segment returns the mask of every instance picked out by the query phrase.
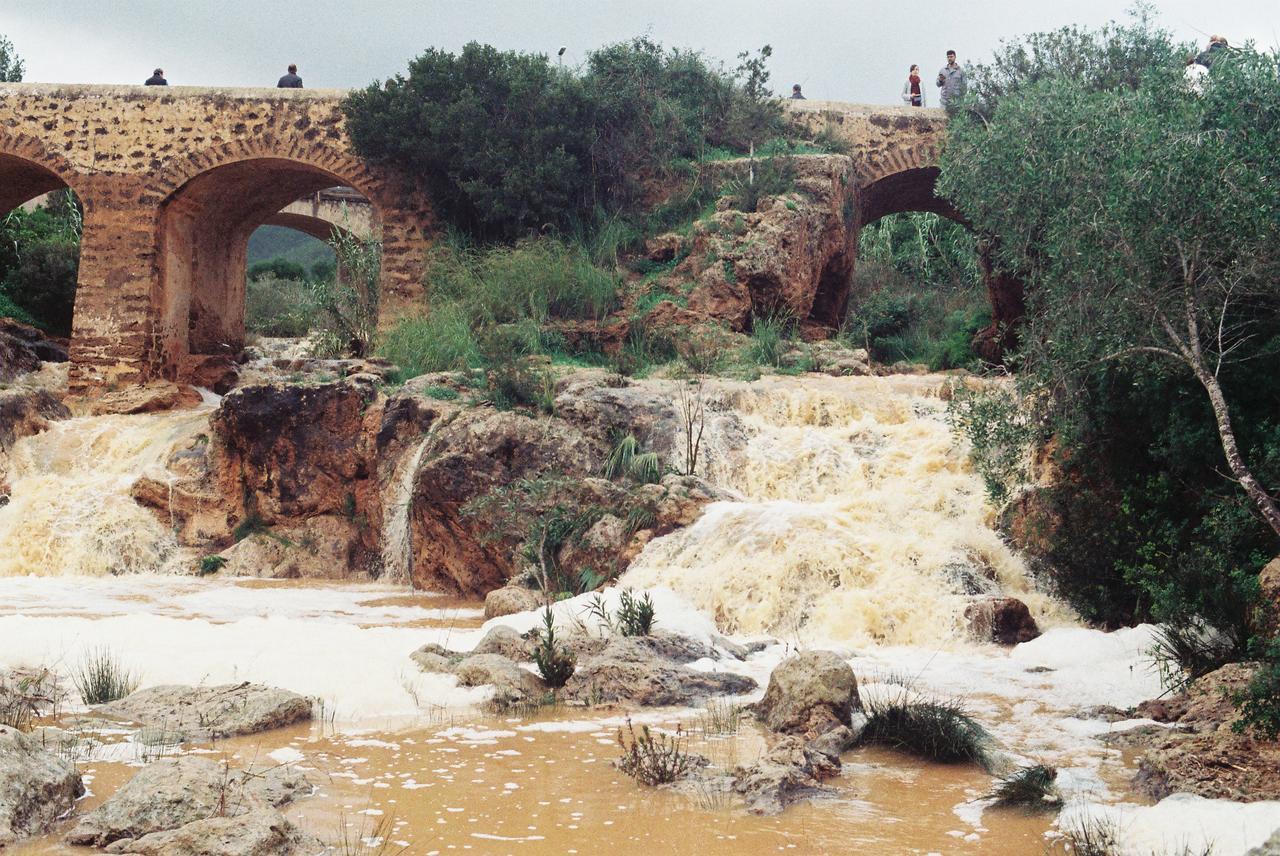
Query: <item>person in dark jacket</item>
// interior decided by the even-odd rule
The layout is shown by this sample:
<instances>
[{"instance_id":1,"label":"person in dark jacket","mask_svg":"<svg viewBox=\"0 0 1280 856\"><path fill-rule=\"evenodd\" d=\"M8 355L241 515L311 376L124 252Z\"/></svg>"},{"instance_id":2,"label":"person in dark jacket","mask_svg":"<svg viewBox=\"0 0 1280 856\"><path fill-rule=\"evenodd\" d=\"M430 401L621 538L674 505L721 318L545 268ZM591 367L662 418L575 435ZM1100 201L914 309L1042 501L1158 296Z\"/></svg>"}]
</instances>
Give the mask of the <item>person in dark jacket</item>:
<instances>
[{"instance_id":1,"label":"person in dark jacket","mask_svg":"<svg viewBox=\"0 0 1280 856\"><path fill-rule=\"evenodd\" d=\"M303 83L302 79L297 73L297 66L291 63L288 67L288 73L280 78L277 84L277 88L303 88Z\"/></svg>"},{"instance_id":2,"label":"person in dark jacket","mask_svg":"<svg viewBox=\"0 0 1280 856\"><path fill-rule=\"evenodd\" d=\"M1210 38L1207 48L1196 57L1195 62L1200 65L1206 68L1211 68L1214 62L1227 54L1229 46L1227 39L1220 35L1213 35Z\"/></svg>"},{"instance_id":3,"label":"person in dark jacket","mask_svg":"<svg viewBox=\"0 0 1280 856\"><path fill-rule=\"evenodd\" d=\"M793 85L792 91L790 98L794 100L806 100L806 99L801 90L801 85L797 83Z\"/></svg>"},{"instance_id":4,"label":"person in dark jacket","mask_svg":"<svg viewBox=\"0 0 1280 856\"><path fill-rule=\"evenodd\" d=\"M152 76L145 81L144 85L149 86L167 86L168 82L164 77L163 69L157 68L154 71Z\"/></svg>"}]
</instances>

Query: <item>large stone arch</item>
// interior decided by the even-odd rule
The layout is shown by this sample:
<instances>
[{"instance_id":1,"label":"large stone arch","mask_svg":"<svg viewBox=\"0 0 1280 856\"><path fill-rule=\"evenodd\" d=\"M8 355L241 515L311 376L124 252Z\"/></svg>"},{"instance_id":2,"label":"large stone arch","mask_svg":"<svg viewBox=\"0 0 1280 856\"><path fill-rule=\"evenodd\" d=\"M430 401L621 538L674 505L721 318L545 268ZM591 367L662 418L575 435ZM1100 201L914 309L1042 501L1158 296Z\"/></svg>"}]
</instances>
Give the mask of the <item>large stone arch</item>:
<instances>
[{"instance_id":1,"label":"large stone arch","mask_svg":"<svg viewBox=\"0 0 1280 856\"><path fill-rule=\"evenodd\" d=\"M0 127L0 217L27 201L44 194L61 189L70 189L83 199L81 175L62 156L48 150L42 141L22 133L10 134Z\"/></svg>"},{"instance_id":2,"label":"large stone arch","mask_svg":"<svg viewBox=\"0 0 1280 856\"><path fill-rule=\"evenodd\" d=\"M420 258L426 242L423 230L431 215L424 201L393 187L370 171L355 157L326 146L278 145L268 136L260 140L239 141L203 151L176 163L148 184L145 197L155 203L158 264L157 324L155 334L164 374L173 377L190 377L207 358L230 358L242 348L244 335L244 268L249 235L259 226L278 218L280 210L297 199L338 184L352 187L367 199L373 211L373 231L384 244L383 289L391 305L415 295Z\"/></svg>"}]
</instances>

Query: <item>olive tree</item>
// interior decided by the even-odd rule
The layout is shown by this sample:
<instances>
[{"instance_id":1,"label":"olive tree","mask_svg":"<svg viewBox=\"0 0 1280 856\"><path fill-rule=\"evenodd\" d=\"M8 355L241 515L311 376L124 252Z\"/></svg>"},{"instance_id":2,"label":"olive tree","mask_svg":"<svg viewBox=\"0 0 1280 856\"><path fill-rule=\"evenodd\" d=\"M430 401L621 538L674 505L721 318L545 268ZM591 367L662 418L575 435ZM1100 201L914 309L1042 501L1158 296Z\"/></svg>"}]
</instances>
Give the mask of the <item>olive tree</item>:
<instances>
[{"instance_id":1,"label":"olive tree","mask_svg":"<svg viewBox=\"0 0 1280 856\"><path fill-rule=\"evenodd\" d=\"M0 34L0 82L21 82L25 71L23 62L16 52L13 44L4 36Z\"/></svg>"},{"instance_id":2,"label":"olive tree","mask_svg":"<svg viewBox=\"0 0 1280 856\"><path fill-rule=\"evenodd\" d=\"M1276 56L1245 52L1215 65L1202 95L1185 85L1179 64L1149 67L1139 80L1100 86L1076 73L1051 74L995 101L989 111L961 112L950 128L940 188L980 230L999 236L1001 261L1027 281L1029 318L1024 336L1024 369L1052 404L1066 411L1079 405L1085 378L1113 361L1164 361L1193 375L1211 406L1226 466L1272 530L1280 536L1280 513L1272 486L1260 484L1242 453L1222 380L1236 359L1275 359L1275 351L1260 341L1280 313L1280 76Z\"/></svg>"}]
</instances>

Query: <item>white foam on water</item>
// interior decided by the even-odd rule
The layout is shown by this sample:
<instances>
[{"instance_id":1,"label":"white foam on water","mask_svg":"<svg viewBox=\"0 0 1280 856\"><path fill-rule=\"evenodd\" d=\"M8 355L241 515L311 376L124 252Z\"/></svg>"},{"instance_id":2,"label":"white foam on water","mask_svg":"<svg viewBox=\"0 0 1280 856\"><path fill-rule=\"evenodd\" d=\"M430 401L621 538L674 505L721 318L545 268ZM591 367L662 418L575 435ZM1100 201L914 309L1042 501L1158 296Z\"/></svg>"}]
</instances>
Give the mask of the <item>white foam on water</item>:
<instances>
[{"instance_id":1,"label":"white foam on water","mask_svg":"<svg viewBox=\"0 0 1280 856\"><path fill-rule=\"evenodd\" d=\"M1102 822L1119 833L1120 856L1148 856L1152 854L1182 852L1200 853L1211 844L1213 856L1243 856L1248 850L1261 844L1280 827L1280 801L1244 803L1211 799L1189 794L1173 794L1151 807L1128 804L1104 805L1093 803L1078 803L1068 806L1059 817L1058 826L1062 829L1078 828L1082 824Z\"/></svg>"}]
</instances>

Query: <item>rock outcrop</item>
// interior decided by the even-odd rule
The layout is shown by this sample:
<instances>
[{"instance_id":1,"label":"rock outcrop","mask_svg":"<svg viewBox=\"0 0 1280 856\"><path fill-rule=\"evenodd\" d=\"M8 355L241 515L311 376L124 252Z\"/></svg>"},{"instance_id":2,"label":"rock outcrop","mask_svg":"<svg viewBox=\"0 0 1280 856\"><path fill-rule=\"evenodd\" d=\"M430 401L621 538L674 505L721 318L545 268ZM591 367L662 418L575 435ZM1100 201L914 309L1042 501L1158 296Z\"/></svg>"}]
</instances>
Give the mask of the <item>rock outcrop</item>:
<instances>
[{"instance_id":1,"label":"rock outcrop","mask_svg":"<svg viewBox=\"0 0 1280 856\"><path fill-rule=\"evenodd\" d=\"M501 708L526 702L537 702L548 692L548 688L538 676L518 665L510 659L498 654L478 654L467 657L453 667L453 673L458 677L459 685L467 687L494 686L493 703Z\"/></svg>"},{"instance_id":2,"label":"rock outcrop","mask_svg":"<svg viewBox=\"0 0 1280 856\"><path fill-rule=\"evenodd\" d=\"M758 762L750 766L734 770L733 789L743 796L748 810L753 814L772 815L780 814L787 806L800 800L830 795L831 791L821 782L840 773L841 765L838 755L834 755L796 736L786 736L776 742Z\"/></svg>"},{"instance_id":3,"label":"rock outcrop","mask_svg":"<svg viewBox=\"0 0 1280 856\"><path fill-rule=\"evenodd\" d=\"M544 598L536 592L526 587L517 585L507 585L490 591L485 597L484 606L484 617L488 619L536 609L543 604Z\"/></svg>"},{"instance_id":4,"label":"rock outcrop","mask_svg":"<svg viewBox=\"0 0 1280 856\"><path fill-rule=\"evenodd\" d=\"M72 414L56 395L46 389L13 389L0 391L0 505L4 502L9 492L8 476L10 467L9 454L18 439L45 431L53 421L69 418Z\"/></svg>"},{"instance_id":5,"label":"rock outcrop","mask_svg":"<svg viewBox=\"0 0 1280 856\"><path fill-rule=\"evenodd\" d=\"M289 768L275 767L259 771L232 770L226 764L194 756L184 756L176 759L164 760L146 766L95 810L82 817L66 837L67 843L103 847L121 841L112 852L170 852L156 849L156 839L147 845L150 850L137 851L129 849L135 841L154 834L173 831L214 818L234 818L261 809L275 809L311 792L312 787L300 773ZM211 833L227 834L229 829L196 828L185 840L196 841Z\"/></svg>"},{"instance_id":6,"label":"rock outcrop","mask_svg":"<svg viewBox=\"0 0 1280 856\"><path fill-rule=\"evenodd\" d=\"M68 358L66 349L48 339L38 329L10 318L0 318L0 382L9 382L23 374L39 370L42 362L66 362Z\"/></svg>"},{"instance_id":7,"label":"rock outcrop","mask_svg":"<svg viewBox=\"0 0 1280 856\"><path fill-rule=\"evenodd\" d=\"M1193 793L1208 798L1244 801L1273 800L1280 796L1280 744L1245 730L1238 733L1232 728L1240 716L1231 696L1247 687L1255 669L1247 664L1230 664L1194 681L1183 694L1139 705L1138 715L1173 724L1174 728L1154 729L1135 735L1130 740L1145 748L1134 783L1138 790L1157 800L1176 792Z\"/></svg>"},{"instance_id":8,"label":"rock outcrop","mask_svg":"<svg viewBox=\"0 0 1280 856\"><path fill-rule=\"evenodd\" d=\"M45 750L33 739L11 727L0 724L0 848L26 837L46 832L55 821L73 808L75 802L84 792L84 785L73 764Z\"/></svg>"},{"instance_id":9,"label":"rock outcrop","mask_svg":"<svg viewBox=\"0 0 1280 856\"><path fill-rule=\"evenodd\" d=\"M98 713L152 727L164 728L166 732L181 740L204 740L255 733L311 720L312 712L311 700L290 691L246 683L206 687L170 685L151 687L138 690L126 697L97 708Z\"/></svg>"},{"instance_id":10,"label":"rock outcrop","mask_svg":"<svg viewBox=\"0 0 1280 856\"><path fill-rule=\"evenodd\" d=\"M793 734L820 734L838 725L850 726L853 711L860 709L857 680L850 666L833 652L809 650L785 659L773 670L764 696L753 709L771 731Z\"/></svg>"}]
</instances>

